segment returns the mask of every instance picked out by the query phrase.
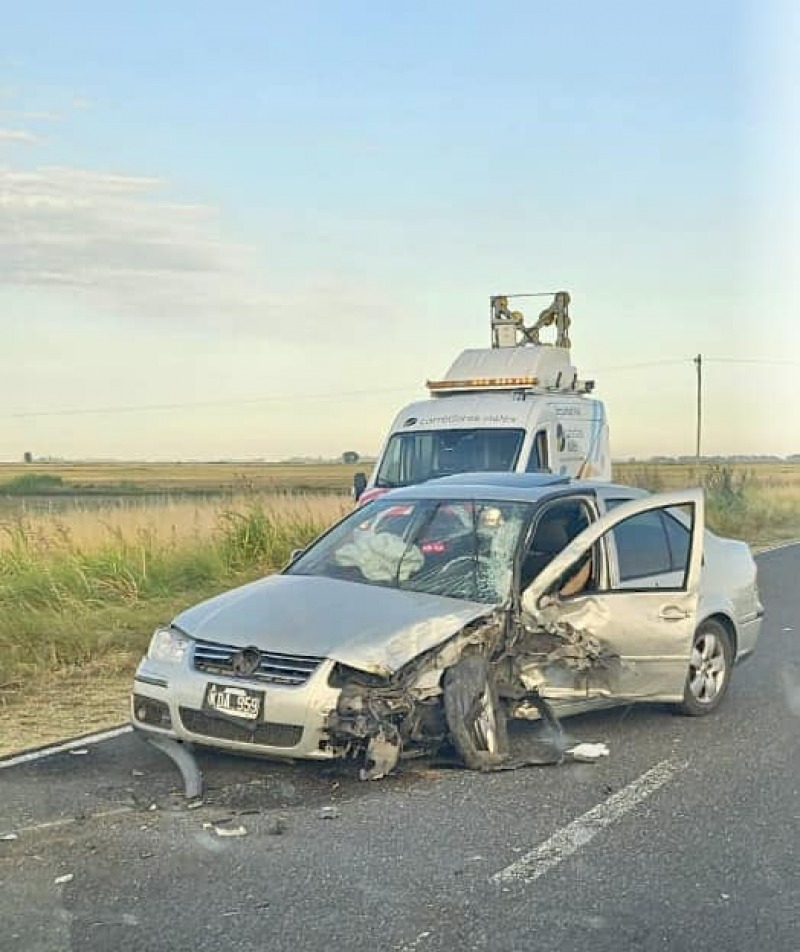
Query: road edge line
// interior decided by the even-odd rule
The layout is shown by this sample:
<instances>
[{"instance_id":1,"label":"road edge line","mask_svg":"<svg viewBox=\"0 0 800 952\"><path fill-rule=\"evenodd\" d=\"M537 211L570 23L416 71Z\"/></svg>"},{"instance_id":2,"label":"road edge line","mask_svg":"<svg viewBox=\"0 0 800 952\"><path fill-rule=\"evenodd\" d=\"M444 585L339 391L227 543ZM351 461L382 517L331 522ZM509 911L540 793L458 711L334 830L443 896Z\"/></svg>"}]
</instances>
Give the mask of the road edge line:
<instances>
[{"instance_id":1,"label":"road edge line","mask_svg":"<svg viewBox=\"0 0 800 952\"><path fill-rule=\"evenodd\" d=\"M84 735L61 743L7 756L0 759L0 769L37 761L55 754L104 742L131 732L133 728L129 723L119 727L92 734Z\"/></svg>"}]
</instances>

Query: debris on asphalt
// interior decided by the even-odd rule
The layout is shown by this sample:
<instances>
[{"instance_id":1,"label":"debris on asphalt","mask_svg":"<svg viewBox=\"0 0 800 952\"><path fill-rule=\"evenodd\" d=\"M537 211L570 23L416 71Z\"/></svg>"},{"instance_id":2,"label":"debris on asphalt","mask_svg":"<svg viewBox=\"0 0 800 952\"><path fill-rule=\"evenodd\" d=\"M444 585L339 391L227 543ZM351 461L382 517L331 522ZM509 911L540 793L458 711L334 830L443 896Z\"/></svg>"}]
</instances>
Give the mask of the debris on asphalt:
<instances>
[{"instance_id":1,"label":"debris on asphalt","mask_svg":"<svg viewBox=\"0 0 800 952\"><path fill-rule=\"evenodd\" d=\"M145 772L140 770L134 769L130 772L133 777L140 777L145 776Z\"/></svg>"},{"instance_id":2,"label":"debris on asphalt","mask_svg":"<svg viewBox=\"0 0 800 952\"><path fill-rule=\"evenodd\" d=\"M220 837L241 837L246 836L248 832L245 826L239 824L233 825L236 818L229 816L212 821L203 823L202 828L206 830L212 830Z\"/></svg>"},{"instance_id":3,"label":"debris on asphalt","mask_svg":"<svg viewBox=\"0 0 800 952\"><path fill-rule=\"evenodd\" d=\"M73 756L81 756L88 755L89 752L87 748L81 748L77 749L72 749L69 753Z\"/></svg>"},{"instance_id":4,"label":"debris on asphalt","mask_svg":"<svg viewBox=\"0 0 800 952\"><path fill-rule=\"evenodd\" d=\"M70 883L74 879L74 874L69 873L58 877L54 881L54 885L62 885Z\"/></svg>"},{"instance_id":5,"label":"debris on asphalt","mask_svg":"<svg viewBox=\"0 0 800 952\"><path fill-rule=\"evenodd\" d=\"M330 820L339 818L341 814L339 810L334 806L326 806L321 808L318 814L318 818L324 820Z\"/></svg>"},{"instance_id":6,"label":"debris on asphalt","mask_svg":"<svg viewBox=\"0 0 800 952\"><path fill-rule=\"evenodd\" d=\"M242 837L247 835L247 829L242 825L234 827L230 826L216 826L215 824L214 829L218 837Z\"/></svg>"},{"instance_id":7,"label":"debris on asphalt","mask_svg":"<svg viewBox=\"0 0 800 952\"><path fill-rule=\"evenodd\" d=\"M594 762L603 757L609 756L609 750L606 744L602 743L589 743L583 742L565 751L565 753L575 761L582 762Z\"/></svg>"},{"instance_id":8,"label":"debris on asphalt","mask_svg":"<svg viewBox=\"0 0 800 952\"><path fill-rule=\"evenodd\" d=\"M267 835L281 835L286 832L288 825L287 818L283 816L279 816L270 822L267 828Z\"/></svg>"}]
</instances>

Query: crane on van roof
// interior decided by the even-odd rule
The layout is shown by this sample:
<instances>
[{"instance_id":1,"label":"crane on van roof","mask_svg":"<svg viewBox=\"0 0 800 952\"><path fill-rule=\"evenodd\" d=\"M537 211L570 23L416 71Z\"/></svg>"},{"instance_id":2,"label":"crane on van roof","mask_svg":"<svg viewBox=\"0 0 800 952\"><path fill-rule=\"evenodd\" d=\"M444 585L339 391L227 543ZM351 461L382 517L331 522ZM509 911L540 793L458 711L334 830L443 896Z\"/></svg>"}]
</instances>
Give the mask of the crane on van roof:
<instances>
[{"instance_id":1,"label":"crane on van roof","mask_svg":"<svg viewBox=\"0 0 800 952\"><path fill-rule=\"evenodd\" d=\"M540 313L535 323L528 327L522 312L510 309L509 300L524 297L550 296L550 292L540 294L494 295L490 297L491 349L467 349L460 354L442 379L427 381L427 386L433 397L484 390L523 390L531 392L556 392L589 393L594 389L594 381L579 381L577 370L571 362L569 329L571 324L569 313L570 295L566 290L553 293L553 302ZM557 334L553 343L546 343L541 340L541 330L553 326Z\"/></svg>"},{"instance_id":2,"label":"crane on van roof","mask_svg":"<svg viewBox=\"0 0 800 952\"><path fill-rule=\"evenodd\" d=\"M608 422L603 402L590 396L595 382L580 380L571 359L569 292L559 290L531 326L526 326L524 315L508 306L512 299L539 295L494 295L490 298L491 348L464 350L441 379L427 381L430 397L407 405L396 414L369 478L363 473L354 474L354 497L364 503L387 491L465 472L550 474L559 478L611 480ZM546 328L555 330L555 340L547 343L540 338Z\"/></svg>"}]
</instances>

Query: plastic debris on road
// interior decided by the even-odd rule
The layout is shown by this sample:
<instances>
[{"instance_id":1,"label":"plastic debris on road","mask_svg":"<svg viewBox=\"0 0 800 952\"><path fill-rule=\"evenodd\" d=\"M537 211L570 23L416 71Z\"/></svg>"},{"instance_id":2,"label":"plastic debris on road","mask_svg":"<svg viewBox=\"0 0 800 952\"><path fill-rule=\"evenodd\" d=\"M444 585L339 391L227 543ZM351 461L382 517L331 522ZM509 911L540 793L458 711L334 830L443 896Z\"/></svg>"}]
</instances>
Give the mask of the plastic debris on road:
<instances>
[{"instance_id":1,"label":"plastic debris on road","mask_svg":"<svg viewBox=\"0 0 800 952\"><path fill-rule=\"evenodd\" d=\"M574 760L580 762L594 762L603 757L609 756L609 750L606 744L602 743L580 743L564 752Z\"/></svg>"}]
</instances>

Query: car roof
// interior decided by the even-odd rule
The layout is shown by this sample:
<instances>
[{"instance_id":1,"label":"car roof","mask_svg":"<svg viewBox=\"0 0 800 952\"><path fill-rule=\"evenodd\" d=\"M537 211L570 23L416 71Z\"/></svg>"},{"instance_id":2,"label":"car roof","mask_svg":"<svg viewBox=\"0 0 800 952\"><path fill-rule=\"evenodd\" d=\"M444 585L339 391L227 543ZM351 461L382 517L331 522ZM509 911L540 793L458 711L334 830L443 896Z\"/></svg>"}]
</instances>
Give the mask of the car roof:
<instances>
[{"instance_id":1,"label":"car roof","mask_svg":"<svg viewBox=\"0 0 800 952\"><path fill-rule=\"evenodd\" d=\"M395 489L380 498L405 498L460 499L477 498L507 501L538 502L553 496L579 492L594 495L598 489L617 490L628 498L647 495L645 490L614 483L575 479L550 473L477 472L457 474L430 480L416 485Z\"/></svg>"}]
</instances>

